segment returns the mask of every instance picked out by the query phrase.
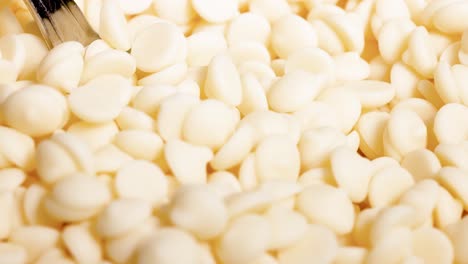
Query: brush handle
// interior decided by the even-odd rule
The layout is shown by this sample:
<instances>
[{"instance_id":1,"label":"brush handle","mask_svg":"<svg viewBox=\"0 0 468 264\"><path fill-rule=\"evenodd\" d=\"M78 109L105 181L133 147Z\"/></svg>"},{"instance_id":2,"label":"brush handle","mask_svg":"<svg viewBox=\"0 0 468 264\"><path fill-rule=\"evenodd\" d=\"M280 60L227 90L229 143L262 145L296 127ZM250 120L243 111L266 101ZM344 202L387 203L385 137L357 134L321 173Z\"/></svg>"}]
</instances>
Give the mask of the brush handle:
<instances>
[{"instance_id":1,"label":"brush handle","mask_svg":"<svg viewBox=\"0 0 468 264\"><path fill-rule=\"evenodd\" d=\"M99 38L98 34L93 30L79 8L73 0L23 0L25 1L39 28L49 48L51 48L66 41L76 41L81 42L84 46Z\"/></svg>"}]
</instances>

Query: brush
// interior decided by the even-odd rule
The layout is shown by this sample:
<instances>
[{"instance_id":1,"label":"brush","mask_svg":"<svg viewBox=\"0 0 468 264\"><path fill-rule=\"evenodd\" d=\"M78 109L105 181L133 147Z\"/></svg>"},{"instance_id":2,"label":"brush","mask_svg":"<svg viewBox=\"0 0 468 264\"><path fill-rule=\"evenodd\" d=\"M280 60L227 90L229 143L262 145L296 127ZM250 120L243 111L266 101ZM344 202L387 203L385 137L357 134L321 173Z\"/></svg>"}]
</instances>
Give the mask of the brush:
<instances>
[{"instance_id":1,"label":"brush","mask_svg":"<svg viewBox=\"0 0 468 264\"><path fill-rule=\"evenodd\" d=\"M93 41L99 38L99 36L91 27L76 3L72 0L23 0L25 1L39 28L49 48L52 48L57 45L66 41L76 41L80 42L84 45L88 45Z\"/></svg>"}]
</instances>

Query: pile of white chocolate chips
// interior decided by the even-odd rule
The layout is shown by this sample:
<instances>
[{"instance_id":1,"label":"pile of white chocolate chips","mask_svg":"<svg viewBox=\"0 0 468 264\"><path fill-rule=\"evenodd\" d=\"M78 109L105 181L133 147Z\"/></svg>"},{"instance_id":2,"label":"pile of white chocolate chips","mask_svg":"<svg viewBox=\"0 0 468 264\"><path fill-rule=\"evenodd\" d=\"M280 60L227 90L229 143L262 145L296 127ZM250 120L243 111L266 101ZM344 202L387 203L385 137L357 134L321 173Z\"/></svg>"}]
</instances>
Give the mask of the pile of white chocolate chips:
<instances>
[{"instance_id":1,"label":"pile of white chocolate chips","mask_svg":"<svg viewBox=\"0 0 468 264\"><path fill-rule=\"evenodd\" d=\"M0 15L0 264L9 264L313 264L433 264L468 263L468 194L468 0L150 0L81 0L76 2L101 38L87 46L68 41L48 51L27 8L21 0L2 0Z\"/></svg>"}]
</instances>

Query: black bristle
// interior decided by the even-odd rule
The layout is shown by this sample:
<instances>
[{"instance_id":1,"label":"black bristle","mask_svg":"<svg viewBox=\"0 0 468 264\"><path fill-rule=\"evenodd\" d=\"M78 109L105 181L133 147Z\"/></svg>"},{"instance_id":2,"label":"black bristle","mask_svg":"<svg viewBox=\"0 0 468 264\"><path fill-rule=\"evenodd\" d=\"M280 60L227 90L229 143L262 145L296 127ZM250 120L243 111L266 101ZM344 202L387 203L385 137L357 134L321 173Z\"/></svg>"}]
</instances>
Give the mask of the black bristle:
<instances>
[{"instance_id":1,"label":"black bristle","mask_svg":"<svg viewBox=\"0 0 468 264\"><path fill-rule=\"evenodd\" d=\"M65 5L72 0L30 0L33 4L35 9L36 9L39 16L44 19L50 17L50 15L61 9Z\"/></svg>"}]
</instances>

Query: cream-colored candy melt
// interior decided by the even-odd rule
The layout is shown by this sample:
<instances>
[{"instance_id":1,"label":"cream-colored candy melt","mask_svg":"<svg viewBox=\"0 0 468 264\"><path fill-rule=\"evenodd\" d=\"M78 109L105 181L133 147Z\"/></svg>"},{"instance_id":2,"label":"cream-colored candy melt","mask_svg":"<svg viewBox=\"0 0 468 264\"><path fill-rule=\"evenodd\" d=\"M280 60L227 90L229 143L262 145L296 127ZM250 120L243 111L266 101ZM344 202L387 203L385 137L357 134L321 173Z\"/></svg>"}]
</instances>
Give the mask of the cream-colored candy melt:
<instances>
[{"instance_id":1,"label":"cream-colored candy melt","mask_svg":"<svg viewBox=\"0 0 468 264\"><path fill-rule=\"evenodd\" d=\"M187 47L188 51L187 56L187 63L191 66L207 66L210 62L213 57L219 53L227 50L227 42L223 35L217 32L205 31L201 31L193 34L187 38Z\"/></svg>"},{"instance_id":2,"label":"cream-colored candy melt","mask_svg":"<svg viewBox=\"0 0 468 264\"><path fill-rule=\"evenodd\" d=\"M173 223L178 226L192 232L198 237L202 239L209 239L218 236L224 229L227 223L228 216L226 207L221 198L214 191L210 186L206 186L188 185L190 186L181 187L175 195L171 205L170 217Z\"/></svg>"},{"instance_id":3,"label":"cream-colored candy melt","mask_svg":"<svg viewBox=\"0 0 468 264\"><path fill-rule=\"evenodd\" d=\"M298 205L299 211L305 214L309 219L311 221L327 226L332 230L338 234L346 234L351 232L354 223L355 213L351 200L347 196L345 192L340 189L325 185L317 185L311 186L303 191L298 198ZM324 210L323 206L328 205L327 210Z\"/></svg>"},{"instance_id":4,"label":"cream-colored candy melt","mask_svg":"<svg viewBox=\"0 0 468 264\"><path fill-rule=\"evenodd\" d=\"M218 148L222 146L233 133L239 120L239 114L237 109L230 107L222 102L209 99L211 100L206 100L195 106L189 111L185 118L182 129L183 137L185 140L193 144L206 146L212 148Z\"/></svg>"},{"instance_id":5,"label":"cream-colored candy melt","mask_svg":"<svg viewBox=\"0 0 468 264\"><path fill-rule=\"evenodd\" d=\"M139 33L137 34L133 43L131 53L135 58L137 67L141 70L147 72L155 72L181 61L185 60L187 45L186 40L179 28L172 24L160 22L152 24L145 28Z\"/></svg>"},{"instance_id":6,"label":"cream-colored candy melt","mask_svg":"<svg viewBox=\"0 0 468 264\"><path fill-rule=\"evenodd\" d=\"M86 45L71 40L48 49L26 4L20 0L0 0L0 264L387 264L459 264L468 263L468 41L468 1L459 0L74 0L100 38Z\"/></svg>"},{"instance_id":7,"label":"cream-colored candy melt","mask_svg":"<svg viewBox=\"0 0 468 264\"><path fill-rule=\"evenodd\" d=\"M191 0L193 7L198 14L204 19L209 22L214 23L221 23L231 19L237 14L238 10L238 1L226 0Z\"/></svg>"},{"instance_id":8,"label":"cream-colored candy melt","mask_svg":"<svg viewBox=\"0 0 468 264\"><path fill-rule=\"evenodd\" d=\"M75 225L67 226L64 230L62 234L63 241L73 257L78 263L97 262L101 260L102 256L100 245L95 237L92 232L90 227L85 224L81 225Z\"/></svg>"},{"instance_id":9,"label":"cream-colored candy melt","mask_svg":"<svg viewBox=\"0 0 468 264\"><path fill-rule=\"evenodd\" d=\"M69 112L65 97L54 89L46 86L31 86L22 89L10 95L2 105L5 123L11 127L17 130L34 137L44 136L52 133L56 130L60 129L67 123L69 116Z\"/></svg>"},{"instance_id":10,"label":"cream-colored candy melt","mask_svg":"<svg viewBox=\"0 0 468 264\"><path fill-rule=\"evenodd\" d=\"M168 188L168 181L166 177L159 167L149 162L140 160L135 160L123 164L117 172L115 180L115 189L119 196L125 198L136 198L144 200L154 204L160 203L166 199Z\"/></svg>"},{"instance_id":11,"label":"cream-colored candy melt","mask_svg":"<svg viewBox=\"0 0 468 264\"><path fill-rule=\"evenodd\" d=\"M44 202L44 206L48 214L55 219L62 221L81 221L89 218L97 214L102 208L111 198L110 190L106 184L95 177L83 174L73 174L57 182L54 186L53 190ZM77 195L75 194L88 191L91 195L83 196Z\"/></svg>"},{"instance_id":12,"label":"cream-colored candy melt","mask_svg":"<svg viewBox=\"0 0 468 264\"><path fill-rule=\"evenodd\" d=\"M184 231L174 228L165 228L158 231L139 247L137 253L138 263L145 264L155 263L168 264L172 263L177 264L189 263L193 262L197 263L201 257L201 249L194 237ZM185 254L180 254L181 250Z\"/></svg>"},{"instance_id":13,"label":"cream-colored candy melt","mask_svg":"<svg viewBox=\"0 0 468 264\"><path fill-rule=\"evenodd\" d=\"M270 87L268 91L267 97L270 107L277 112L294 112L299 110L305 106L309 102L316 98L321 91L323 85L320 77L310 73L300 70L288 73Z\"/></svg>"},{"instance_id":14,"label":"cream-colored candy melt","mask_svg":"<svg viewBox=\"0 0 468 264\"><path fill-rule=\"evenodd\" d=\"M115 145L134 158L138 159L142 159L152 161L157 159L160 155L162 151L163 147L163 142L161 138L155 133L147 131L139 130L126 130L122 131L115 135L114 141Z\"/></svg>"},{"instance_id":15,"label":"cream-colored candy melt","mask_svg":"<svg viewBox=\"0 0 468 264\"><path fill-rule=\"evenodd\" d=\"M271 41L274 51L282 58L286 58L294 51L303 48L313 46L317 46L317 37L314 29L311 24L307 23L308 22L301 17L293 14L289 14L280 18L274 22L272 29L271 37Z\"/></svg>"},{"instance_id":16,"label":"cream-colored candy melt","mask_svg":"<svg viewBox=\"0 0 468 264\"><path fill-rule=\"evenodd\" d=\"M84 49L83 45L77 42L67 42L57 46L53 49L50 52L41 63L36 74L36 78L41 82L50 86L58 88L64 91L69 91L78 85L83 71L84 59L83 57Z\"/></svg>"},{"instance_id":17,"label":"cream-colored candy melt","mask_svg":"<svg viewBox=\"0 0 468 264\"><path fill-rule=\"evenodd\" d=\"M131 98L132 88L128 80L117 75L104 75L89 82L83 86L73 90L68 98L71 110L73 113L85 121L96 123L110 121L116 118ZM92 113L100 113L100 115L95 115Z\"/></svg>"},{"instance_id":18,"label":"cream-colored candy melt","mask_svg":"<svg viewBox=\"0 0 468 264\"><path fill-rule=\"evenodd\" d=\"M126 51L131 47L127 26L127 22L125 18L123 10L120 6L118 1L104 0L102 3L99 25L100 23L99 31L102 38L110 44L114 48Z\"/></svg>"},{"instance_id":19,"label":"cream-colored candy melt","mask_svg":"<svg viewBox=\"0 0 468 264\"><path fill-rule=\"evenodd\" d=\"M239 72L230 56L222 55L218 55L211 60L207 70L205 82L205 93L207 97L217 99L222 101L229 105L238 106L242 100L242 87Z\"/></svg>"},{"instance_id":20,"label":"cream-colored candy melt","mask_svg":"<svg viewBox=\"0 0 468 264\"><path fill-rule=\"evenodd\" d=\"M247 263L253 261L260 256L266 251L270 237L267 219L261 216L253 214L247 214L236 219L227 227L227 231L223 234L222 239L219 243L217 251L221 259L224 263L230 263L234 264L239 263ZM246 240L242 239L249 235L255 237L255 239Z\"/></svg>"}]
</instances>

